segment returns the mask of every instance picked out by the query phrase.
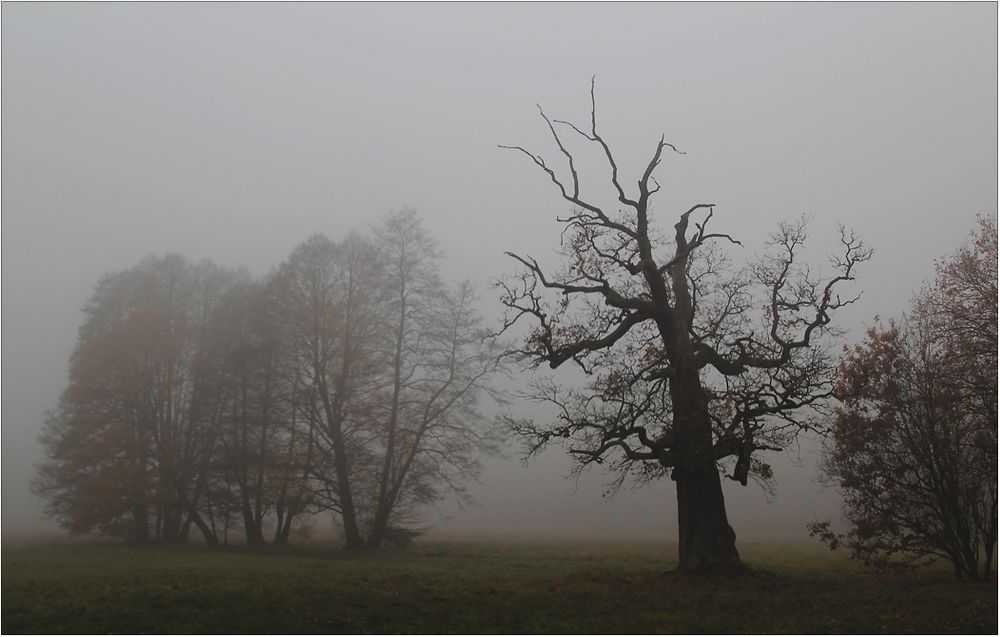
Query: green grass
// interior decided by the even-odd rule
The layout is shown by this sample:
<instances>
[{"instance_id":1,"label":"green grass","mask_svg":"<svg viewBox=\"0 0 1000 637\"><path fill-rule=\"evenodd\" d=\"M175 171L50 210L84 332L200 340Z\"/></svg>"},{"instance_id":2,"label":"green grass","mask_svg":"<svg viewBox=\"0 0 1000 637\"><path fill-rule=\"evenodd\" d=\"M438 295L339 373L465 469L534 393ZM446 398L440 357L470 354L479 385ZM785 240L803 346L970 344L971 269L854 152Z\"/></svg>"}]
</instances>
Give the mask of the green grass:
<instances>
[{"instance_id":1,"label":"green grass","mask_svg":"<svg viewBox=\"0 0 1000 637\"><path fill-rule=\"evenodd\" d=\"M2 557L2 629L4 633L912 633L997 633L997 586L953 583L945 569L898 577L880 576L815 546L741 546L741 553L756 572L741 578L692 578L660 575L676 563L672 546L645 543L501 543L421 542L407 550L356 556L318 544L280 551L137 548L108 544L4 545Z\"/></svg>"}]
</instances>

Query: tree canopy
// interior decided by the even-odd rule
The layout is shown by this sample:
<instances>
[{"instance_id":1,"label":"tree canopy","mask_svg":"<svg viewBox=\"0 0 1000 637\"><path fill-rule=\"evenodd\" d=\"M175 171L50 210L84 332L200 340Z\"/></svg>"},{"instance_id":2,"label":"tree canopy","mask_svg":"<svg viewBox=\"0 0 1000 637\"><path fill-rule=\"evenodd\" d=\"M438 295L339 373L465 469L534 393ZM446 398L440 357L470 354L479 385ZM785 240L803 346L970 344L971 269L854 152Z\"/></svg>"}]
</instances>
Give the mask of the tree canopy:
<instances>
[{"instance_id":1,"label":"tree canopy","mask_svg":"<svg viewBox=\"0 0 1000 637\"><path fill-rule=\"evenodd\" d=\"M979 227L957 253L937 263L935 278L914 298L909 314L886 324L879 321L867 331L863 341L844 351L836 390L843 404L837 409L824 467L827 477L844 493L848 532L835 534L829 521L812 524L812 531L834 547L845 544L857 558L883 568L904 568L938 557L952 562L957 578L981 579L988 576L997 539L997 229L994 221L981 217Z\"/></svg>"},{"instance_id":2,"label":"tree canopy","mask_svg":"<svg viewBox=\"0 0 1000 637\"><path fill-rule=\"evenodd\" d=\"M840 228L840 252L832 258L833 274L823 280L801 260L807 235L805 221L782 223L769 240L766 256L743 267L735 267L727 248L742 245L733 236L710 229L716 205L701 202L674 216L673 232L664 232L659 223L666 213L652 214L652 200L661 188L654 175L666 153L681 153L661 135L633 190L626 186L609 145L598 130L593 82L590 125L586 128L539 113L566 165L559 173L540 156L520 146L501 146L525 155L546 174L571 207L568 214L556 217L563 228L560 242L561 268L545 269L535 258L509 253L521 269L499 283L506 314L505 329L529 321L530 333L511 353L529 366L576 364L590 379L584 388L561 387L543 376L524 397L555 407L556 422L541 424L511 415L506 421L534 453L554 441L564 442L581 467L598 463L618 471L619 483L629 475L645 480L669 476L677 483L681 571L734 571L742 568L724 506L718 469L744 485L752 474L767 481L771 473L758 454L786 447L800 432L824 426L818 417L832 397L834 364L823 342L831 333L834 313L857 299L857 294L841 297L843 286L854 280L858 267L873 254L852 232ZM576 158L561 130L582 141L606 161L614 210L583 196Z\"/></svg>"},{"instance_id":3,"label":"tree canopy","mask_svg":"<svg viewBox=\"0 0 1000 637\"><path fill-rule=\"evenodd\" d=\"M416 532L426 506L449 494L467 502L466 484L480 473L479 456L496 450L495 429L479 408L499 364L476 313L472 284L447 285L438 274L438 251L413 210L401 210L384 216L368 237L356 233L338 242L316 234L299 245L282 265L260 279L205 262L195 265L178 256L152 257L130 269L104 277L89 301L70 366L70 381L41 438L48 457L35 482L35 490L47 498L50 513L74 533L97 532L138 542L183 542L195 527L210 545L227 541L232 530L251 544L264 543L266 528L274 542L287 543L293 531L305 533L314 514L332 513L341 523L348 548L378 547L387 542L404 541Z\"/></svg>"}]
</instances>

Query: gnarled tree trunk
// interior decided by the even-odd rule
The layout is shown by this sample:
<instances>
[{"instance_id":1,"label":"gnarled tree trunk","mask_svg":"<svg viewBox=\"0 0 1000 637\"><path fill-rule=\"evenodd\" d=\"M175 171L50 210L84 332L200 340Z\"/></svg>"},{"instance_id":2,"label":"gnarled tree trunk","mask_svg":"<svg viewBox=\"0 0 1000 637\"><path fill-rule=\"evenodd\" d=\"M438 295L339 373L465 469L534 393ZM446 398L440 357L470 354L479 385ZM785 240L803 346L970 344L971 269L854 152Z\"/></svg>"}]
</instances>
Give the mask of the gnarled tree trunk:
<instances>
[{"instance_id":1,"label":"gnarled tree trunk","mask_svg":"<svg viewBox=\"0 0 1000 637\"><path fill-rule=\"evenodd\" d=\"M705 393L698 372L688 356L681 354L677 360L678 373L671 382L671 395L674 408L674 428L676 461L671 476L676 484L678 513L679 555L678 571L686 573L739 573L745 570L735 545L735 533L728 522L719 472L716 463L711 425L707 412ZM682 350L691 351L685 339L678 339Z\"/></svg>"},{"instance_id":2,"label":"gnarled tree trunk","mask_svg":"<svg viewBox=\"0 0 1000 637\"><path fill-rule=\"evenodd\" d=\"M697 468L686 469L674 468L673 475L676 485L678 511L679 557L678 571L686 573L714 573L735 574L745 570L735 545L735 533L728 523L719 473L713 461Z\"/></svg>"}]
</instances>

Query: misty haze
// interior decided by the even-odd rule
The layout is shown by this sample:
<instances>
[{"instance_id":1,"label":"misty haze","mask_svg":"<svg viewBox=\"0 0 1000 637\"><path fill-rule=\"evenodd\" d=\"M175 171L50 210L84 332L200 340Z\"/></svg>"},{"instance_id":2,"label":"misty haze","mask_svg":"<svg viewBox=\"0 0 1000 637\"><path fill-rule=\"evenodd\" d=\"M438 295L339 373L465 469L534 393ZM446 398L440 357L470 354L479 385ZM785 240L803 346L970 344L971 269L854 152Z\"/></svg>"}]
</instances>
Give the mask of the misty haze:
<instances>
[{"instance_id":1,"label":"misty haze","mask_svg":"<svg viewBox=\"0 0 1000 637\"><path fill-rule=\"evenodd\" d=\"M502 633L987 632L996 631L997 445L997 8L995 4L4 4L2 8L3 325L2 494L4 632Z\"/></svg>"}]
</instances>

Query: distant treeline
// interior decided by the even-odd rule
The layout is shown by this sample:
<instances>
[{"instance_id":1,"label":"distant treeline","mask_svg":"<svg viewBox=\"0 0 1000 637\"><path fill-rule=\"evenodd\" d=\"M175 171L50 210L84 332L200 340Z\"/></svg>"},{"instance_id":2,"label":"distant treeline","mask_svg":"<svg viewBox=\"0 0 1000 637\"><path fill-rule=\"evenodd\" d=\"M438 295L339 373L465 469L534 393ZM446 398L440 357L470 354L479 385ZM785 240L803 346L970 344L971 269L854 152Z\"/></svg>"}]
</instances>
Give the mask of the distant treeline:
<instances>
[{"instance_id":1,"label":"distant treeline","mask_svg":"<svg viewBox=\"0 0 1000 637\"><path fill-rule=\"evenodd\" d=\"M100 533L139 543L180 543L198 534L211 546L238 536L250 544L285 543L319 514L339 520L347 548L375 547L408 539L422 507L449 493L464 499L463 485L479 473L478 457L496 448L496 432L478 408L499 365L475 311L471 284L446 285L439 275L437 248L411 209L387 214L368 236L353 234L338 242L319 235L310 237L268 275L257 279L244 270L227 270L207 261L193 264L178 256L150 257L130 269L103 277L84 310L85 317L70 361L69 382L41 437L48 457L34 486L49 501L49 512L73 533Z\"/></svg>"}]
</instances>

